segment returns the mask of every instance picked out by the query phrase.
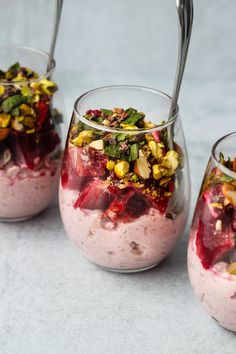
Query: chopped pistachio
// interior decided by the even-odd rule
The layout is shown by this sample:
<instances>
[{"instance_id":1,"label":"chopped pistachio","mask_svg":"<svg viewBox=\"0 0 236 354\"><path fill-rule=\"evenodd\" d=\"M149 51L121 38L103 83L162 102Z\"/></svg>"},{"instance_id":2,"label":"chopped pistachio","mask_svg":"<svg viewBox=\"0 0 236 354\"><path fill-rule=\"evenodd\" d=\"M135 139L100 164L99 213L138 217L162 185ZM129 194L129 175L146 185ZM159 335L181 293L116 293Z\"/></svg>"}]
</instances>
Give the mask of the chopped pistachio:
<instances>
[{"instance_id":1,"label":"chopped pistachio","mask_svg":"<svg viewBox=\"0 0 236 354\"><path fill-rule=\"evenodd\" d=\"M90 143L89 146L97 150L103 150L104 146L104 143L102 139L98 139L100 140L95 140Z\"/></svg>"},{"instance_id":2,"label":"chopped pistachio","mask_svg":"<svg viewBox=\"0 0 236 354\"><path fill-rule=\"evenodd\" d=\"M28 135L29 134L35 133L35 129L33 128L32 129L28 129L25 131Z\"/></svg>"},{"instance_id":3,"label":"chopped pistachio","mask_svg":"<svg viewBox=\"0 0 236 354\"><path fill-rule=\"evenodd\" d=\"M32 96L33 94L33 92L31 88L27 86L23 86L21 89L21 92L23 96Z\"/></svg>"},{"instance_id":4,"label":"chopped pistachio","mask_svg":"<svg viewBox=\"0 0 236 354\"><path fill-rule=\"evenodd\" d=\"M222 191L225 198L230 201L231 204L235 207L236 207L236 187L232 184L228 183L224 183L222 187Z\"/></svg>"},{"instance_id":5,"label":"chopped pistachio","mask_svg":"<svg viewBox=\"0 0 236 354\"><path fill-rule=\"evenodd\" d=\"M48 95L52 95L56 89L57 88L55 83L47 79L43 79L39 81L39 83L43 91Z\"/></svg>"},{"instance_id":6,"label":"chopped pistachio","mask_svg":"<svg viewBox=\"0 0 236 354\"><path fill-rule=\"evenodd\" d=\"M161 149L155 141L150 141L149 140L148 145L154 158L157 159L161 158L163 155L162 149Z\"/></svg>"},{"instance_id":7,"label":"chopped pistachio","mask_svg":"<svg viewBox=\"0 0 236 354\"><path fill-rule=\"evenodd\" d=\"M3 128L1 129L0 127L0 141L6 139L10 132L10 129L8 128Z\"/></svg>"},{"instance_id":8,"label":"chopped pistachio","mask_svg":"<svg viewBox=\"0 0 236 354\"><path fill-rule=\"evenodd\" d=\"M170 192L164 192L164 195L165 197L169 197L173 194Z\"/></svg>"},{"instance_id":9,"label":"chopped pistachio","mask_svg":"<svg viewBox=\"0 0 236 354\"><path fill-rule=\"evenodd\" d=\"M168 151L165 157L169 161L171 166L174 171L175 171L178 166L178 153L176 151L172 150L171 150L169 151Z\"/></svg>"},{"instance_id":10,"label":"chopped pistachio","mask_svg":"<svg viewBox=\"0 0 236 354\"><path fill-rule=\"evenodd\" d=\"M160 185L164 185L171 181L171 178L170 177L166 177L164 178L160 181Z\"/></svg>"},{"instance_id":11,"label":"chopped pistachio","mask_svg":"<svg viewBox=\"0 0 236 354\"><path fill-rule=\"evenodd\" d=\"M0 168L3 168L11 159L11 151L8 149L6 149L3 153L0 159Z\"/></svg>"},{"instance_id":12,"label":"chopped pistachio","mask_svg":"<svg viewBox=\"0 0 236 354\"><path fill-rule=\"evenodd\" d=\"M224 206L226 206L230 204L230 201L226 198L225 197L223 202Z\"/></svg>"},{"instance_id":13,"label":"chopped pistachio","mask_svg":"<svg viewBox=\"0 0 236 354\"><path fill-rule=\"evenodd\" d=\"M233 262L228 266L227 271L227 272L231 274L232 275L236 275L236 262Z\"/></svg>"},{"instance_id":14,"label":"chopped pistachio","mask_svg":"<svg viewBox=\"0 0 236 354\"><path fill-rule=\"evenodd\" d=\"M130 130L136 130L139 128L137 126L129 124L121 123L120 125L123 129Z\"/></svg>"},{"instance_id":15,"label":"chopped pistachio","mask_svg":"<svg viewBox=\"0 0 236 354\"><path fill-rule=\"evenodd\" d=\"M120 108L113 108L113 110L112 110L114 113L121 114L124 112L124 109Z\"/></svg>"},{"instance_id":16,"label":"chopped pistachio","mask_svg":"<svg viewBox=\"0 0 236 354\"><path fill-rule=\"evenodd\" d=\"M117 163L114 168L114 171L117 177L121 179L129 172L129 163L126 161L121 161Z\"/></svg>"},{"instance_id":17,"label":"chopped pistachio","mask_svg":"<svg viewBox=\"0 0 236 354\"><path fill-rule=\"evenodd\" d=\"M2 113L0 115L0 128L5 128L9 125L11 120L11 116L10 114Z\"/></svg>"},{"instance_id":18,"label":"chopped pistachio","mask_svg":"<svg viewBox=\"0 0 236 354\"><path fill-rule=\"evenodd\" d=\"M36 82L34 82L30 83L30 87L33 89L34 93L34 94L38 95L36 94L41 94L40 86L40 82L38 81Z\"/></svg>"},{"instance_id":19,"label":"chopped pistachio","mask_svg":"<svg viewBox=\"0 0 236 354\"><path fill-rule=\"evenodd\" d=\"M146 159L144 158L139 158L135 161L134 166L134 172L140 177L144 179L148 179L150 176L150 168L148 163Z\"/></svg>"},{"instance_id":20,"label":"chopped pistachio","mask_svg":"<svg viewBox=\"0 0 236 354\"><path fill-rule=\"evenodd\" d=\"M213 208L222 209L223 209L223 207L222 203L219 203L215 202L210 204Z\"/></svg>"},{"instance_id":21,"label":"chopped pistachio","mask_svg":"<svg viewBox=\"0 0 236 354\"><path fill-rule=\"evenodd\" d=\"M34 116L35 118L36 114L33 108L32 109L29 105L25 104L21 104L19 108L20 108L22 114L25 115Z\"/></svg>"},{"instance_id":22,"label":"chopped pistachio","mask_svg":"<svg viewBox=\"0 0 236 354\"><path fill-rule=\"evenodd\" d=\"M162 143L157 143L157 144L160 148L164 148L166 146Z\"/></svg>"},{"instance_id":23,"label":"chopped pistachio","mask_svg":"<svg viewBox=\"0 0 236 354\"><path fill-rule=\"evenodd\" d=\"M147 158L149 157L151 153L150 149L148 145L144 145L142 148L142 149L139 150L139 153L140 157L144 157Z\"/></svg>"},{"instance_id":24,"label":"chopped pistachio","mask_svg":"<svg viewBox=\"0 0 236 354\"><path fill-rule=\"evenodd\" d=\"M152 141L154 141L154 137L153 136L149 134L145 134L145 138L147 142Z\"/></svg>"},{"instance_id":25,"label":"chopped pistachio","mask_svg":"<svg viewBox=\"0 0 236 354\"><path fill-rule=\"evenodd\" d=\"M88 144L92 141L93 137L93 130L85 130L81 132L80 132L78 136L76 138L72 140L72 143L77 146L82 146Z\"/></svg>"},{"instance_id":26,"label":"chopped pistachio","mask_svg":"<svg viewBox=\"0 0 236 354\"><path fill-rule=\"evenodd\" d=\"M155 124L152 123L147 121L144 121L144 128L146 129L150 129L155 127Z\"/></svg>"},{"instance_id":27,"label":"chopped pistachio","mask_svg":"<svg viewBox=\"0 0 236 354\"><path fill-rule=\"evenodd\" d=\"M106 126L110 126L110 121L108 119L104 119L102 122L103 125Z\"/></svg>"},{"instance_id":28,"label":"chopped pistachio","mask_svg":"<svg viewBox=\"0 0 236 354\"><path fill-rule=\"evenodd\" d=\"M162 176L162 172L161 174L160 168L158 164L156 164L152 166L152 170L153 178L156 180L160 179Z\"/></svg>"},{"instance_id":29,"label":"chopped pistachio","mask_svg":"<svg viewBox=\"0 0 236 354\"><path fill-rule=\"evenodd\" d=\"M24 127L22 123L21 124L17 118L13 118L15 119L12 119L12 123L10 124L12 124L12 128L18 131L23 131L24 129Z\"/></svg>"},{"instance_id":30,"label":"chopped pistachio","mask_svg":"<svg viewBox=\"0 0 236 354\"><path fill-rule=\"evenodd\" d=\"M111 160L109 160L106 164L106 168L110 171L112 171L113 170L115 166L115 162Z\"/></svg>"},{"instance_id":31,"label":"chopped pistachio","mask_svg":"<svg viewBox=\"0 0 236 354\"><path fill-rule=\"evenodd\" d=\"M34 94L32 101L34 103L38 103L40 100L40 95L38 94Z\"/></svg>"},{"instance_id":32,"label":"chopped pistachio","mask_svg":"<svg viewBox=\"0 0 236 354\"><path fill-rule=\"evenodd\" d=\"M4 94L5 90L5 87L1 85L0 88L0 95Z\"/></svg>"},{"instance_id":33,"label":"chopped pistachio","mask_svg":"<svg viewBox=\"0 0 236 354\"><path fill-rule=\"evenodd\" d=\"M25 79L22 73L20 72L14 77L14 81L19 81L19 82L24 80Z\"/></svg>"},{"instance_id":34,"label":"chopped pistachio","mask_svg":"<svg viewBox=\"0 0 236 354\"><path fill-rule=\"evenodd\" d=\"M215 230L218 231L222 231L222 220L218 219L215 224Z\"/></svg>"},{"instance_id":35,"label":"chopped pistachio","mask_svg":"<svg viewBox=\"0 0 236 354\"><path fill-rule=\"evenodd\" d=\"M24 125L30 128L34 128L35 124L35 121L33 117L31 116L24 116L24 117L23 121L22 121Z\"/></svg>"}]
</instances>

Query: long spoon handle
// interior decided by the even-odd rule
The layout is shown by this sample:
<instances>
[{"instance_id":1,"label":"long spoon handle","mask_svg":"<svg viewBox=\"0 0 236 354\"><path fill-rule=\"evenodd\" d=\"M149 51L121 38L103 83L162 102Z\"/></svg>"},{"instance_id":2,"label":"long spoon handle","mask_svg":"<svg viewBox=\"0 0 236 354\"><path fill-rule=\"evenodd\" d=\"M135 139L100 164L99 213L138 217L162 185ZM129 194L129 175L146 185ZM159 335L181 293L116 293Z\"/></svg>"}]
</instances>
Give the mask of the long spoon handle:
<instances>
[{"instance_id":1,"label":"long spoon handle","mask_svg":"<svg viewBox=\"0 0 236 354\"><path fill-rule=\"evenodd\" d=\"M179 21L179 43L178 58L176 75L175 80L172 97L172 101L170 110L169 115L169 119L174 115L176 110L179 94L184 72L188 51L191 36L193 20L193 0L176 0L176 3Z\"/></svg>"},{"instance_id":2,"label":"long spoon handle","mask_svg":"<svg viewBox=\"0 0 236 354\"><path fill-rule=\"evenodd\" d=\"M54 56L55 49L57 38L59 27L61 15L63 0L56 0L56 8L54 24L53 34L50 47L48 61L47 66L47 70L49 71L51 67L53 58Z\"/></svg>"}]
</instances>

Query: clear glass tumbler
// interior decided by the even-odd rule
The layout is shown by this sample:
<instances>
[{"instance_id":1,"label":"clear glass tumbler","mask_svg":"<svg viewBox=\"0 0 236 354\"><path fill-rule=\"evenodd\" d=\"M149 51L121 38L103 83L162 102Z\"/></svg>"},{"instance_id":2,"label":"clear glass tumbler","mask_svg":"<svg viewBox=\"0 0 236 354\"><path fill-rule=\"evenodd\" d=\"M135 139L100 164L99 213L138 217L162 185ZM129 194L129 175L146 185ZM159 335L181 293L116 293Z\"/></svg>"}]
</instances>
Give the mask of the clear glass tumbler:
<instances>
[{"instance_id":1,"label":"clear glass tumbler","mask_svg":"<svg viewBox=\"0 0 236 354\"><path fill-rule=\"evenodd\" d=\"M66 232L79 248L83 255L91 261L109 270L123 272L133 272L152 268L162 261L173 249L184 230L189 210L190 195L188 162L181 120L178 113L167 122L171 99L163 93L155 90L136 86L111 86L93 90L81 96L75 103L66 145L61 175L60 190L60 209Z\"/></svg>"},{"instance_id":2,"label":"clear glass tumbler","mask_svg":"<svg viewBox=\"0 0 236 354\"><path fill-rule=\"evenodd\" d=\"M219 324L228 329L236 332L236 133L232 133L218 140L213 147L211 157L204 178L196 206L191 229L188 250L188 269L191 283L196 294L207 311Z\"/></svg>"},{"instance_id":3,"label":"clear glass tumbler","mask_svg":"<svg viewBox=\"0 0 236 354\"><path fill-rule=\"evenodd\" d=\"M40 212L49 206L58 191L58 187L61 163L61 152L59 124L62 117L61 113L53 106L54 97L58 88L51 78L55 68L55 61L52 62L51 69L47 71L48 54L35 49L11 46L0 47L0 176L0 221L17 221L29 218Z\"/></svg>"}]
</instances>

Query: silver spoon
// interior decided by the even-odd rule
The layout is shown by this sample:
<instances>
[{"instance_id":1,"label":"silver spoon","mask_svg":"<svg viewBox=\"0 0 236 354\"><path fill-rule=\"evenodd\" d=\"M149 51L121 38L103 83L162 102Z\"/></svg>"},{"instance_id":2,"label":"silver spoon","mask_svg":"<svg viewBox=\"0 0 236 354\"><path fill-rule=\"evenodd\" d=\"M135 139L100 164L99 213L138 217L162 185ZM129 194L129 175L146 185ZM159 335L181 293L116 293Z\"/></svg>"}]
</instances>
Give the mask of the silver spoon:
<instances>
[{"instance_id":1,"label":"silver spoon","mask_svg":"<svg viewBox=\"0 0 236 354\"><path fill-rule=\"evenodd\" d=\"M59 27L61 15L63 0L56 0L56 12L55 16L54 25L53 34L50 47L47 66L47 71L49 71L51 69L53 60L56 43Z\"/></svg>"},{"instance_id":2,"label":"silver spoon","mask_svg":"<svg viewBox=\"0 0 236 354\"><path fill-rule=\"evenodd\" d=\"M174 86L173 90L172 99L169 115L170 120L176 112L178 99L184 72L186 62L189 46L191 35L193 19L193 0L176 0L176 4L178 13L179 21L179 44L178 57L177 68Z\"/></svg>"}]
</instances>

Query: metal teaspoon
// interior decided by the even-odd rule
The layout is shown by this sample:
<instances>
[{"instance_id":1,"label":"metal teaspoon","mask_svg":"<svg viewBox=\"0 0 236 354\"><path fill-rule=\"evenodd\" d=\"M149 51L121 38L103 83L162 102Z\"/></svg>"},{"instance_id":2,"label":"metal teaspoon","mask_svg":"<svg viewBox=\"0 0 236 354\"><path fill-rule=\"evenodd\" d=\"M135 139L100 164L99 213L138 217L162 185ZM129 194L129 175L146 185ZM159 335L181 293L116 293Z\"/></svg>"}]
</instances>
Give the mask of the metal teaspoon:
<instances>
[{"instance_id":1,"label":"metal teaspoon","mask_svg":"<svg viewBox=\"0 0 236 354\"><path fill-rule=\"evenodd\" d=\"M178 58L176 74L174 86L173 90L172 99L169 115L169 120L174 115L176 111L179 94L184 72L187 57L189 46L191 35L193 20L193 0L176 0L176 3L179 20L179 43Z\"/></svg>"},{"instance_id":2,"label":"metal teaspoon","mask_svg":"<svg viewBox=\"0 0 236 354\"><path fill-rule=\"evenodd\" d=\"M47 66L47 70L48 72L51 68L52 62L53 60L56 43L59 27L61 15L63 0L56 0L56 11L54 23L54 27L53 34L50 47L48 61Z\"/></svg>"}]
</instances>

